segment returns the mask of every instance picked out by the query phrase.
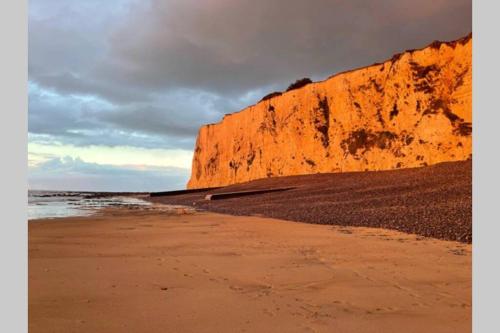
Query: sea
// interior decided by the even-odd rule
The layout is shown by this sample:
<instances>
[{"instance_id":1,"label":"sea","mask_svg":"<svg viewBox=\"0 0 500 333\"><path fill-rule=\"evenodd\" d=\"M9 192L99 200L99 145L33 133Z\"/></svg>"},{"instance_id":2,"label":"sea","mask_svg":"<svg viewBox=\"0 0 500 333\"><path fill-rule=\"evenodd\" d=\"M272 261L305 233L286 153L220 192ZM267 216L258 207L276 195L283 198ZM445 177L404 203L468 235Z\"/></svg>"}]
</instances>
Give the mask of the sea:
<instances>
[{"instance_id":1,"label":"sea","mask_svg":"<svg viewBox=\"0 0 500 333\"><path fill-rule=\"evenodd\" d=\"M53 191L46 191L28 190L28 219L30 220L77 216L88 216L93 214L102 208L113 206L152 206L150 202L143 200L136 196L105 193L89 192Z\"/></svg>"}]
</instances>

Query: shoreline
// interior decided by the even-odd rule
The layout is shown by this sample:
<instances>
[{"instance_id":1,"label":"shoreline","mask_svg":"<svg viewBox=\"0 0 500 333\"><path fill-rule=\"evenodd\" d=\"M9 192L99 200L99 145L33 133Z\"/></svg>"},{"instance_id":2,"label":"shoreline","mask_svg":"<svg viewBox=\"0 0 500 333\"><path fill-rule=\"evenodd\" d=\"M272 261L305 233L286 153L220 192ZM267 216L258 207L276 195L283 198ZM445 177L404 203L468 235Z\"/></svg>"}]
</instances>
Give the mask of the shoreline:
<instances>
[{"instance_id":1,"label":"shoreline","mask_svg":"<svg viewBox=\"0 0 500 333\"><path fill-rule=\"evenodd\" d=\"M471 244L420 237L391 230L298 223L254 216L234 216L207 212L173 211L169 213L146 209L105 208L94 216L51 219L29 223L29 332L107 332L140 331L158 332L171 331L196 332L270 332L273 326L289 332L361 331L365 332L392 331L420 332L425 331L454 332L471 332Z\"/></svg>"}]
</instances>

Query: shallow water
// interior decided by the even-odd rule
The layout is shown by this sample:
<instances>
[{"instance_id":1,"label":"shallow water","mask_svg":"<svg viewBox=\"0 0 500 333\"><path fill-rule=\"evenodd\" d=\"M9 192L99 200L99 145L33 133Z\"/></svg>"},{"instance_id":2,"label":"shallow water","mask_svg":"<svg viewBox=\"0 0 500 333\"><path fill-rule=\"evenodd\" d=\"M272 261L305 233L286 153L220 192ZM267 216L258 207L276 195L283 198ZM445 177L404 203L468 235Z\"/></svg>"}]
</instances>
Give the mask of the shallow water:
<instances>
[{"instance_id":1,"label":"shallow water","mask_svg":"<svg viewBox=\"0 0 500 333\"><path fill-rule=\"evenodd\" d=\"M28 191L28 220L47 218L52 218L76 216L86 216L94 214L100 208L112 206L151 206L151 203L135 197L125 196L116 196L96 197L96 193L86 192L67 192L45 191Z\"/></svg>"}]
</instances>

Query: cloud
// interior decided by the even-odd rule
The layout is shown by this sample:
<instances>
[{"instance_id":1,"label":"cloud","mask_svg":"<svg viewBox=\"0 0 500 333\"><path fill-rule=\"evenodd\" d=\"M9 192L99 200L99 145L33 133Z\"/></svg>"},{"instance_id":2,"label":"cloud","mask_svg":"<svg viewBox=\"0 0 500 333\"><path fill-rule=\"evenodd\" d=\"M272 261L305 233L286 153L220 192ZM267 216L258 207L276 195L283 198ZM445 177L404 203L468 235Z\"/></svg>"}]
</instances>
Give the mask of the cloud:
<instances>
[{"instance_id":1,"label":"cloud","mask_svg":"<svg viewBox=\"0 0 500 333\"><path fill-rule=\"evenodd\" d=\"M31 140L28 144L28 156L33 162L46 160L55 157L59 157L68 156L74 158L80 158L87 162L102 164L117 165L137 164L153 166L174 167L189 169L191 165L193 154L192 150L174 149L151 149L139 148L128 146L119 146L111 147L100 145L79 147L74 145L59 143L54 143L50 141L45 142L36 140Z\"/></svg>"},{"instance_id":2,"label":"cloud","mask_svg":"<svg viewBox=\"0 0 500 333\"><path fill-rule=\"evenodd\" d=\"M41 9L46 0L33 0L37 7L30 12L30 77L36 82L64 93L93 94L114 102L147 101L153 94L161 94L171 89L184 88L219 94L229 98L238 97L250 90L277 85L283 88L290 82L304 76L325 77L335 72L380 61L407 48L421 47L435 39L455 39L471 31L471 0L394 0L374 1L358 0L342 1L320 0L309 2L294 0L207 0L203 1L189 0L110 1L105 3L92 1L83 6L78 2ZM50 14L32 14L38 11Z\"/></svg>"},{"instance_id":3,"label":"cloud","mask_svg":"<svg viewBox=\"0 0 500 333\"><path fill-rule=\"evenodd\" d=\"M387 58L407 48L421 47L435 39L451 39L463 36L471 30L471 2L467 0L432 0L422 1L396 0L374 1L358 0L342 1L320 0L309 2L297 0L243 0L239 1L227 0L184 1L150 1L148 5L136 8L114 32L109 41L109 52L104 62L99 64L96 71L112 82L133 82L138 87L149 90L160 91L174 87L187 87L216 93L231 97L264 86L279 85L283 88L288 83L304 76L326 77L334 72L365 65Z\"/></svg>"},{"instance_id":4,"label":"cloud","mask_svg":"<svg viewBox=\"0 0 500 333\"><path fill-rule=\"evenodd\" d=\"M31 139L52 137L52 141L69 143L80 146L93 145L120 146L128 145L136 147L155 148L174 148L193 149L195 136L200 126L206 123L217 121L226 112L230 112L233 105L225 101L219 96L206 93L195 93L185 90L173 91L158 98L155 103L132 103L121 106L117 106L99 98L91 96L68 95L41 88L38 84L32 83L29 90L29 102L28 129L30 133L36 135Z\"/></svg>"},{"instance_id":5,"label":"cloud","mask_svg":"<svg viewBox=\"0 0 500 333\"><path fill-rule=\"evenodd\" d=\"M119 128L151 134L164 135L180 137L195 137L200 126L208 122L211 122L221 118L224 112L229 112L231 104L226 102L219 96L202 92L186 90L174 90L160 97L153 103L149 103L143 104L139 103L130 105L126 107L117 108L111 112L103 113L97 115L100 121L113 125Z\"/></svg>"},{"instance_id":6,"label":"cloud","mask_svg":"<svg viewBox=\"0 0 500 333\"><path fill-rule=\"evenodd\" d=\"M90 190L97 191L158 191L184 188L189 176L189 170L185 169L170 167L138 166L118 166L93 163L88 163L78 158L67 157L49 159L30 168L28 183L31 189L77 190L82 191Z\"/></svg>"},{"instance_id":7,"label":"cloud","mask_svg":"<svg viewBox=\"0 0 500 333\"><path fill-rule=\"evenodd\" d=\"M235 112L257 101L271 91L282 90L298 78L324 79L334 73L384 60L403 50L422 47L434 40L451 40L464 36L472 30L471 0L348 0L318 0L312 1L290 0L85 0L30 0L29 15L29 141L47 144L69 144L77 147L98 146L127 146L151 149L193 149L196 133L201 124L218 122L225 113Z\"/></svg>"},{"instance_id":8,"label":"cloud","mask_svg":"<svg viewBox=\"0 0 500 333\"><path fill-rule=\"evenodd\" d=\"M435 39L449 39L461 37L471 30L471 0L429 0L421 1L399 0L369 1L359 0L341 1L319 0L312 2L293 0L239 0L193 0L105 1L73 1L33 0L30 4L30 20L29 49L30 78L41 85L66 93L97 95L107 100L127 102L148 100L152 94L180 88L212 92L231 97L265 86L284 85L297 78L305 76L325 77L334 72L378 61L404 49L419 47Z\"/></svg>"}]
</instances>

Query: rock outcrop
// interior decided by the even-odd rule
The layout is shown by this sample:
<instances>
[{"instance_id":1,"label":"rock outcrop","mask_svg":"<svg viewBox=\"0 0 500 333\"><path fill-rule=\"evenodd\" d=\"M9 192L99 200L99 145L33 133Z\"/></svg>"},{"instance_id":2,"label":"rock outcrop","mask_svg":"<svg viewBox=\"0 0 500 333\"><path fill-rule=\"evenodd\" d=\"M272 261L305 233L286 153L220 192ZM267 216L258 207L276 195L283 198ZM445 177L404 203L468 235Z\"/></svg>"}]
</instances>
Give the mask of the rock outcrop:
<instances>
[{"instance_id":1,"label":"rock outcrop","mask_svg":"<svg viewBox=\"0 0 500 333\"><path fill-rule=\"evenodd\" d=\"M199 132L194 153L191 178L187 188L222 186L260 178L303 174L394 169L425 166L445 161L465 160L472 154L472 35L459 40L451 42L434 42L424 49L406 51L385 62L335 75L322 82L311 83L299 88L281 94L277 93L237 113L226 115L220 123L203 126Z\"/></svg>"}]
</instances>

